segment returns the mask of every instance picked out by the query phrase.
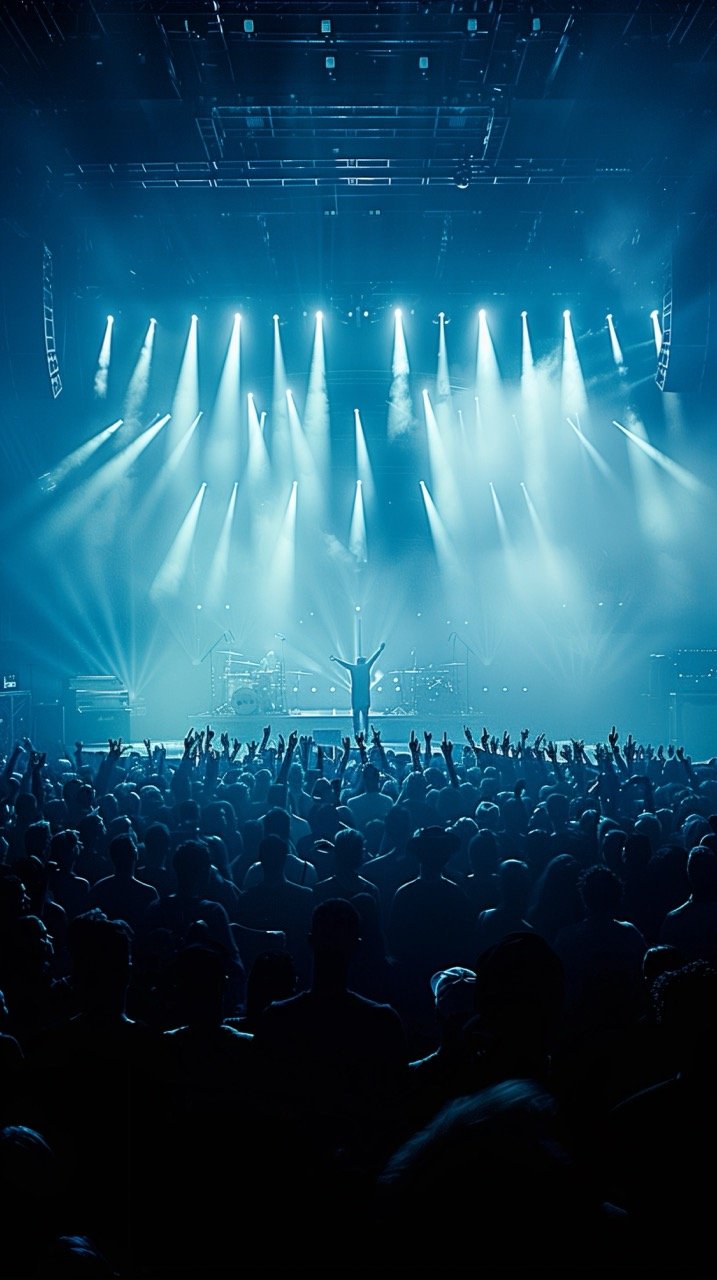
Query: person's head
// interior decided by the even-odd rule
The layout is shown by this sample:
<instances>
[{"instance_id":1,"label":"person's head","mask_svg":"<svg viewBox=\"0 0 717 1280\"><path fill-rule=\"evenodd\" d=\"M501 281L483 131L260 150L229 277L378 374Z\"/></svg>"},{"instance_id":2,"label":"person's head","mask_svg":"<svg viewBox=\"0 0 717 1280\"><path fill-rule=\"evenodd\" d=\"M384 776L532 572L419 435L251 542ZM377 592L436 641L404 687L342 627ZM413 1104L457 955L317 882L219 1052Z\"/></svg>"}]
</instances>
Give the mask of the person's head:
<instances>
[{"instance_id":1,"label":"person's head","mask_svg":"<svg viewBox=\"0 0 717 1280\"><path fill-rule=\"evenodd\" d=\"M131 930L123 920L110 920L101 910L94 909L77 917L68 925L67 942L72 964L72 981L84 1012L102 1007L122 1008L129 980L131 963Z\"/></svg>"},{"instance_id":2,"label":"person's head","mask_svg":"<svg viewBox=\"0 0 717 1280\"><path fill-rule=\"evenodd\" d=\"M106 832L104 820L100 814L92 812L85 815L77 825L81 843L85 851L93 852L103 845L106 837Z\"/></svg>"},{"instance_id":3,"label":"person's head","mask_svg":"<svg viewBox=\"0 0 717 1280\"><path fill-rule=\"evenodd\" d=\"M622 858L626 880L637 877L642 876L646 870L652 854L652 850L648 834L635 830L627 836L622 854Z\"/></svg>"},{"instance_id":4,"label":"person's head","mask_svg":"<svg viewBox=\"0 0 717 1280\"><path fill-rule=\"evenodd\" d=\"M179 895L192 898L203 897L207 892L211 867L210 856L205 844L199 841L186 841L177 848L172 862L177 879Z\"/></svg>"},{"instance_id":5,"label":"person's head","mask_svg":"<svg viewBox=\"0 0 717 1280\"><path fill-rule=\"evenodd\" d=\"M164 868L165 860L170 848L171 840L169 829L165 824L157 822L147 827L144 837L144 860L147 865L155 867Z\"/></svg>"},{"instance_id":6,"label":"person's head","mask_svg":"<svg viewBox=\"0 0 717 1280\"><path fill-rule=\"evenodd\" d=\"M288 842L290 838L290 816L287 810L279 807L273 807L263 816L263 828L265 836L275 835Z\"/></svg>"},{"instance_id":7,"label":"person's head","mask_svg":"<svg viewBox=\"0 0 717 1280\"><path fill-rule=\"evenodd\" d=\"M590 868L580 876L579 887L587 915L591 917L615 917L619 909L622 896L622 886L620 880L608 867L596 866Z\"/></svg>"},{"instance_id":8,"label":"person's head","mask_svg":"<svg viewBox=\"0 0 717 1280\"><path fill-rule=\"evenodd\" d=\"M271 772L267 769L261 769L258 770L254 777L253 796L254 802L261 802L266 801L270 787L273 781Z\"/></svg>"},{"instance_id":9,"label":"person's head","mask_svg":"<svg viewBox=\"0 0 717 1280\"><path fill-rule=\"evenodd\" d=\"M26 855L37 857L44 861L48 855L51 838L51 830L49 822L42 820L30 824L24 832L24 850Z\"/></svg>"},{"instance_id":10,"label":"person's head","mask_svg":"<svg viewBox=\"0 0 717 1280\"><path fill-rule=\"evenodd\" d=\"M330 781L326 776L321 776L315 780L312 792L312 797L315 803L320 805L326 803L331 803L333 794Z\"/></svg>"},{"instance_id":11,"label":"person's head","mask_svg":"<svg viewBox=\"0 0 717 1280\"><path fill-rule=\"evenodd\" d=\"M411 772L406 777L403 786L403 791L405 798L409 801L419 802L425 799L427 786L425 775L419 772Z\"/></svg>"},{"instance_id":12,"label":"person's head","mask_svg":"<svg viewBox=\"0 0 717 1280\"><path fill-rule=\"evenodd\" d=\"M37 915L22 915L17 921L14 932L15 948L15 962L24 977L38 975L46 971L54 955L53 940L44 922Z\"/></svg>"},{"instance_id":13,"label":"person's head","mask_svg":"<svg viewBox=\"0 0 717 1280\"><path fill-rule=\"evenodd\" d=\"M357 665L362 665L366 663L366 657L362 655L358 655L356 661Z\"/></svg>"},{"instance_id":14,"label":"person's head","mask_svg":"<svg viewBox=\"0 0 717 1280\"><path fill-rule=\"evenodd\" d=\"M696 901L717 901L717 855L703 845L699 845L691 849L687 863L687 875L692 896Z\"/></svg>"},{"instance_id":15,"label":"person's head","mask_svg":"<svg viewBox=\"0 0 717 1280\"><path fill-rule=\"evenodd\" d=\"M458 837L451 833L445 831L440 826L424 827L416 833L409 842L408 848L414 853L418 860L422 878L439 876L442 870L452 853L458 849L459 845Z\"/></svg>"},{"instance_id":16,"label":"person's head","mask_svg":"<svg viewBox=\"0 0 717 1280\"><path fill-rule=\"evenodd\" d=\"M680 968L682 964L682 957L678 948L665 944L660 944L648 948L644 955L642 968L644 984L650 990L655 981L665 973Z\"/></svg>"},{"instance_id":17,"label":"person's head","mask_svg":"<svg viewBox=\"0 0 717 1280\"><path fill-rule=\"evenodd\" d=\"M365 854L365 841L362 833L355 829L349 828L338 832L334 841L334 859L337 874L353 874L358 872L364 860Z\"/></svg>"},{"instance_id":18,"label":"person's head","mask_svg":"<svg viewBox=\"0 0 717 1280\"><path fill-rule=\"evenodd\" d=\"M111 841L109 847L109 855L117 876L129 876L133 874L137 861L137 847L134 839L127 834L115 836Z\"/></svg>"},{"instance_id":19,"label":"person's head","mask_svg":"<svg viewBox=\"0 0 717 1280\"><path fill-rule=\"evenodd\" d=\"M364 766L362 772L362 778L364 790L369 793L377 793L379 789L380 779L380 775L379 771L373 764L369 763Z\"/></svg>"},{"instance_id":20,"label":"person's head","mask_svg":"<svg viewBox=\"0 0 717 1280\"><path fill-rule=\"evenodd\" d=\"M313 912L309 940L315 959L323 957L329 960L342 960L347 963L358 947L360 940L360 916L355 907L347 900L335 898L327 900L317 905Z\"/></svg>"},{"instance_id":21,"label":"person's head","mask_svg":"<svg viewBox=\"0 0 717 1280\"><path fill-rule=\"evenodd\" d=\"M475 819L479 830L484 829L496 832L499 830L501 817L499 805L485 800L479 803L475 811Z\"/></svg>"},{"instance_id":22,"label":"person's head","mask_svg":"<svg viewBox=\"0 0 717 1280\"><path fill-rule=\"evenodd\" d=\"M436 972L430 980L437 1016L444 1030L458 1030L474 1015L474 1002L476 975L474 971L463 967L453 967Z\"/></svg>"},{"instance_id":23,"label":"person's head","mask_svg":"<svg viewBox=\"0 0 717 1280\"><path fill-rule=\"evenodd\" d=\"M304 782L304 771L302 765L297 761L293 761L289 767L287 778L289 790L297 792L302 789Z\"/></svg>"},{"instance_id":24,"label":"person's head","mask_svg":"<svg viewBox=\"0 0 717 1280\"><path fill-rule=\"evenodd\" d=\"M499 845L495 832L487 828L481 828L472 838L468 846L468 854L472 869L473 875L482 879L494 876L497 871L499 862Z\"/></svg>"},{"instance_id":25,"label":"person's head","mask_svg":"<svg viewBox=\"0 0 717 1280\"><path fill-rule=\"evenodd\" d=\"M627 839L626 831L612 826L609 830L605 831L600 841L601 855L605 866L615 874L620 874L623 869L623 853Z\"/></svg>"},{"instance_id":26,"label":"person's head","mask_svg":"<svg viewBox=\"0 0 717 1280\"><path fill-rule=\"evenodd\" d=\"M56 833L52 838L50 845L50 860L55 863L63 873L72 873L80 850L79 834L73 830L66 829Z\"/></svg>"},{"instance_id":27,"label":"person's head","mask_svg":"<svg viewBox=\"0 0 717 1280\"><path fill-rule=\"evenodd\" d=\"M388 811L384 819L385 843L389 848L404 848L411 834L412 828L412 823L409 810L404 806L397 804Z\"/></svg>"},{"instance_id":28,"label":"person's head","mask_svg":"<svg viewBox=\"0 0 717 1280\"><path fill-rule=\"evenodd\" d=\"M262 866L265 880L279 880L283 875L289 850L288 842L277 835L267 835L261 842L259 846L259 860Z\"/></svg>"},{"instance_id":29,"label":"person's head","mask_svg":"<svg viewBox=\"0 0 717 1280\"><path fill-rule=\"evenodd\" d=\"M645 837L649 840L650 847L653 851L660 846L663 836L662 824L660 820L654 813L648 812L643 812L636 820L634 826L635 833Z\"/></svg>"},{"instance_id":30,"label":"person's head","mask_svg":"<svg viewBox=\"0 0 717 1280\"><path fill-rule=\"evenodd\" d=\"M500 863L497 874L497 890L499 903L509 911L522 917L527 907L531 884L530 872L527 864L519 860L509 859Z\"/></svg>"}]
</instances>

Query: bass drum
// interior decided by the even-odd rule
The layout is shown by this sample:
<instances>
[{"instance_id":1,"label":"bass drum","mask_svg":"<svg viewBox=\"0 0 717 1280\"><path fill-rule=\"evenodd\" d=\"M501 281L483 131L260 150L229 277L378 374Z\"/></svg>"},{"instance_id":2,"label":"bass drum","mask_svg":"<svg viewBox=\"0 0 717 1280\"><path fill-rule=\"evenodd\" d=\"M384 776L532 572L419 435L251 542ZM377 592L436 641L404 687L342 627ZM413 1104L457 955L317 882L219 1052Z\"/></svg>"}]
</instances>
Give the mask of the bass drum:
<instances>
[{"instance_id":1,"label":"bass drum","mask_svg":"<svg viewBox=\"0 0 717 1280\"><path fill-rule=\"evenodd\" d=\"M231 696L231 702L234 712L238 715L244 716L253 714L258 711L258 701L256 693L253 687L249 684L237 686Z\"/></svg>"}]
</instances>

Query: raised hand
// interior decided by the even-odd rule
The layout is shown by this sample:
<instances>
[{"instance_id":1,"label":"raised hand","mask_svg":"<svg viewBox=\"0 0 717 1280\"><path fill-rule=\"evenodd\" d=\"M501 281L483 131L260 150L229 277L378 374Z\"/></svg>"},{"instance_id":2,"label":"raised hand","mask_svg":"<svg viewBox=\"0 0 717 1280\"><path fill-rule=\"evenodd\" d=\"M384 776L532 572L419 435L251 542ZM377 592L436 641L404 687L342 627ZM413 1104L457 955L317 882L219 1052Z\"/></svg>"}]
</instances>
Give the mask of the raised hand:
<instances>
[{"instance_id":1,"label":"raised hand","mask_svg":"<svg viewBox=\"0 0 717 1280\"><path fill-rule=\"evenodd\" d=\"M509 753L510 747L510 736L508 731L505 731L502 739L501 746L501 750L506 757Z\"/></svg>"},{"instance_id":2,"label":"raised hand","mask_svg":"<svg viewBox=\"0 0 717 1280\"><path fill-rule=\"evenodd\" d=\"M611 731L608 736L608 743L613 752L617 749L619 737L619 733L613 724Z\"/></svg>"},{"instance_id":3,"label":"raised hand","mask_svg":"<svg viewBox=\"0 0 717 1280\"><path fill-rule=\"evenodd\" d=\"M453 745L452 741L448 740L446 731L444 733L441 742L441 751L447 761L452 759Z\"/></svg>"},{"instance_id":4,"label":"raised hand","mask_svg":"<svg viewBox=\"0 0 717 1280\"><path fill-rule=\"evenodd\" d=\"M549 740L546 745L545 750L548 757L554 764L557 760L557 748L555 743L551 740Z\"/></svg>"},{"instance_id":5,"label":"raised hand","mask_svg":"<svg viewBox=\"0 0 717 1280\"><path fill-rule=\"evenodd\" d=\"M491 753L496 754L498 753L499 743L497 738L494 734L493 736L491 736L489 744Z\"/></svg>"},{"instance_id":6,"label":"raised hand","mask_svg":"<svg viewBox=\"0 0 717 1280\"><path fill-rule=\"evenodd\" d=\"M371 725L372 739L372 745L380 750L382 746L381 737L381 732Z\"/></svg>"},{"instance_id":7,"label":"raised hand","mask_svg":"<svg viewBox=\"0 0 717 1280\"><path fill-rule=\"evenodd\" d=\"M432 733L424 730L424 735L425 746L427 750L430 750L432 741Z\"/></svg>"},{"instance_id":8,"label":"raised hand","mask_svg":"<svg viewBox=\"0 0 717 1280\"><path fill-rule=\"evenodd\" d=\"M184 752L187 757L189 755L195 742L194 729L190 728L184 740Z\"/></svg>"},{"instance_id":9,"label":"raised hand","mask_svg":"<svg viewBox=\"0 0 717 1280\"><path fill-rule=\"evenodd\" d=\"M413 730L412 729L408 745L412 756L416 756L420 751L420 743Z\"/></svg>"},{"instance_id":10,"label":"raised hand","mask_svg":"<svg viewBox=\"0 0 717 1280\"><path fill-rule=\"evenodd\" d=\"M298 740L298 731L294 729L290 732L288 742L288 750L293 752L296 747Z\"/></svg>"},{"instance_id":11,"label":"raised hand","mask_svg":"<svg viewBox=\"0 0 717 1280\"><path fill-rule=\"evenodd\" d=\"M631 734L628 734L625 744L624 751L625 758L628 763L630 763L634 760L636 752L636 743Z\"/></svg>"},{"instance_id":12,"label":"raised hand","mask_svg":"<svg viewBox=\"0 0 717 1280\"><path fill-rule=\"evenodd\" d=\"M347 758L349 756L351 749L351 740L349 736L343 736L341 739L342 748L343 748L344 754Z\"/></svg>"},{"instance_id":13,"label":"raised hand","mask_svg":"<svg viewBox=\"0 0 717 1280\"><path fill-rule=\"evenodd\" d=\"M665 758L664 751L664 745L660 744L657 750L657 757L660 762L663 763Z\"/></svg>"},{"instance_id":14,"label":"raised hand","mask_svg":"<svg viewBox=\"0 0 717 1280\"><path fill-rule=\"evenodd\" d=\"M481 745L484 751L488 751L489 747L489 743L490 737L488 729L484 726L481 737Z\"/></svg>"},{"instance_id":15,"label":"raised hand","mask_svg":"<svg viewBox=\"0 0 717 1280\"><path fill-rule=\"evenodd\" d=\"M467 726L464 726L464 734L467 741L471 746L474 746L474 741L471 729Z\"/></svg>"},{"instance_id":16,"label":"raised hand","mask_svg":"<svg viewBox=\"0 0 717 1280\"><path fill-rule=\"evenodd\" d=\"M208 724L206 728L205 741L205 749L209 749L211 743L215 736L215 730Z\"/></svg>"},{"instance_id":17,"label":"raised hand","mask_svg":"<svg viewBox=\"0 0 717 1280\"><path fill-rule=\"evenodd\" d=\"M567 763L571 763L573 758L573 754L572 747L566 744L561 748L560 753L561 758Z\"/></svg>"}]
</instances>

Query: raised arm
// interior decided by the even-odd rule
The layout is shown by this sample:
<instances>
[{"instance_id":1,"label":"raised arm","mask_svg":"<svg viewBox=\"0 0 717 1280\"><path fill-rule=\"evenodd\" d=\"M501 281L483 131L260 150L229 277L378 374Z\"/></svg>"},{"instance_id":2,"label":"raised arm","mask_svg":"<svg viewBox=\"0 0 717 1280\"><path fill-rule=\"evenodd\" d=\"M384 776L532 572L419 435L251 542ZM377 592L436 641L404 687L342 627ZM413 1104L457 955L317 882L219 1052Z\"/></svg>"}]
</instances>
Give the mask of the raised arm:
<instances>
[{"instance_id":1,"label":"raised arm","mask_svg":"<svg viewBox=\"0 0 717 1280\"><path fill-rule=\"evenodd\" d=\"M349 671L353 669L354 664L352 664L332 654L330 657L331 661L336 663Z\"/></svg>"},{"instance_id":2,"label":"raised arm","mask_svg":"<svg viewBox=\"0 0 717 1280\"><path fill-rule=\"evenodd\" d=\"M382 642L379 647L372 656L368 659L367 664L369 670L378 658L385 648L385 642Z\"/></svg>"}]
</instances>

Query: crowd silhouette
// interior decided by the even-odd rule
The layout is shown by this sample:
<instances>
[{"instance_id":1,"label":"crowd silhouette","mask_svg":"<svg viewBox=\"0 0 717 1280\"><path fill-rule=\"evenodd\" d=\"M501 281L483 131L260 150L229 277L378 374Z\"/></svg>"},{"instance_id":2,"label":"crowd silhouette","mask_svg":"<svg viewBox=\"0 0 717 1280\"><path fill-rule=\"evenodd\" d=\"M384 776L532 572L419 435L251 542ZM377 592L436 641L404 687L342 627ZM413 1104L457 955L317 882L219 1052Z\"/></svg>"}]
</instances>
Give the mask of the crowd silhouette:
<instances>
[{"instance_id":1,"label":"crowd silhouette","mask_svg":"<svg viewBox=\"0 0 717 1280\"><path fill-rule=\"evenodd\" d=\"M26 739L10 752L0 774L0 1192L4 1211L3 1274L14 1277L209 1275L237 1270L460 1270L467 1264L488 1270L713 1274L717 1263L716 1081L717 983L717 758L694 763L684 750L643 745L613 728L600 745L466 731L461 745L412 733L404 751L387 748L376 728L328 749L297 733L242 744L208 728L188 733L178 761L148 740L139 753L112 739L96 765L79 744L50 758Z\"/></svg>"}]
</instances>

